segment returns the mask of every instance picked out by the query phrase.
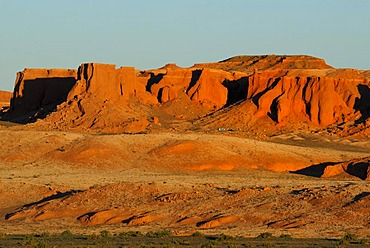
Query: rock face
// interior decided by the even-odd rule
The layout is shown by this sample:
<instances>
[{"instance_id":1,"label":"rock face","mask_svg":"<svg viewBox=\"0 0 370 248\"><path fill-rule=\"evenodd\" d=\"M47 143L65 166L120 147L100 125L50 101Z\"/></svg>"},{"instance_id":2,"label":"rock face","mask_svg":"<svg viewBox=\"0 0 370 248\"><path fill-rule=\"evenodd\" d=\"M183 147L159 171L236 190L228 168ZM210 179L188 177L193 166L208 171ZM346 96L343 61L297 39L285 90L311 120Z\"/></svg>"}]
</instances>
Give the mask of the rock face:
<instances>
[{"instance_id":1,"label":"rock face","mask_svg":"<svg viewBox=\"0 0 370 248\"><path fill-rule=\"evenodd\" d=\"M326 126L335 123L346 122L355 118L355 112L359 110L359 102L361 101L363 92L369 89L369 80L364 77L357 77L341 78L336 76L336 74L330 74L331 70L323 76L317 76L295 75L296 73L288 71L281 75L273 76L268 72L263 72L257 75L250 76L247 99L251 99L256 104L258 109L256 115L257 117L268 116L277 123L281 123L298 121L310 122L315 125ZM361 104L366 110L364 115L367 115L367 103ZM359 89L364 88L364 90Z\"/></svg>"},{"instance_id":2,"label":"rock face","mask_svg":"<svg viewBox=\"0 0 370 248\"><path fill-rule=\"evenodd\" d=\"M238 116L238 128L261 119L267 120L268 125L288 126L299 122L319 128L349 122L364 122L370 115L370 105L369 72L350 69L335 69L326 64L324 60L308 56L239 56L216 63L197 64L187 69L170 64L156 70L138 71L131 67L123 67L116 69L115 65L91 63L83 64L76 70L28 69L18 73L9 114L24 114L60 104L57 111L46 118L49 126L106 129L120 132L135 126L134 130L144 129L155 120L153 111L157 113L162 105L170 105L181 99L184 108L190 107L189 101L197 105L192 106L192 112L198 111L194 108L204 109L200 113L215 111L228 115L231 109L244 108L239 111L248 111L246 120ZM231 127L236 126L235 119L229 121L222 124ZM156 124L162 121L156 117ZM177 116L184 116L180 112ZM210 118L220 115L214 114Z\"/></svg>"},{"instance_id":3,"label":"rock face","mask_svg":"<svg viewBox=\"0 0 370 248\"><path fill-rule=\"evenodd\" d=\"M22 122L29 122L27 115L39 111L45 108L52 110L59 104L65 101L69 92L76 82L76 70L64 69L26 69L23 71L17 73L13 95L10 102L10 106L9 115L18 117L23 115L27 116L16 120Z\"/></svg>"},{"instance_id":4,"label":"rock face","mask_svg":"<svg viewBox=\"0 0 370 248\"><path fill-rule=\"evenodd\" d=\"M10 104L10 100L13 94L11 92L3 91L0 90L0 106L7 105L9 105Z\"/></svg>"},{"instance_id":5,"label":"rock face","mask_svg":"<svg viewBox=\"0 0 370 248\"><path fill-rule=\"evenodd\" d=\"M322 176L323 177L331 177L345 174L353 176L359 178L363 180L370 180L370 157L366 157L364 158L351 160L347 162L335 164L336 165L328 166L326 167Z\"/></svg>"},{"instance_id":6,"label":"rock face","mask_svg":"<svg viewBox=\"0 0 370 248\"><path fill-rule=\"evenodd\" d=\"M74 87L70 90L66 101L58 107L58 111L50 115L47 119L51 122L59 127L88 128L117 132L132 132L130 131L139 132L143 130L147 127L148 123L144 117L148 115L144 107L135 108L134 106L138 102L142 104L157 104L156 99L150 94L146 92L145 85L136 75L137 73L133 67L122 67L116 70L115 65L111 65L92 63L87 63L80 66L77 73L77 81Z\"/></svg>"}]
</instances>

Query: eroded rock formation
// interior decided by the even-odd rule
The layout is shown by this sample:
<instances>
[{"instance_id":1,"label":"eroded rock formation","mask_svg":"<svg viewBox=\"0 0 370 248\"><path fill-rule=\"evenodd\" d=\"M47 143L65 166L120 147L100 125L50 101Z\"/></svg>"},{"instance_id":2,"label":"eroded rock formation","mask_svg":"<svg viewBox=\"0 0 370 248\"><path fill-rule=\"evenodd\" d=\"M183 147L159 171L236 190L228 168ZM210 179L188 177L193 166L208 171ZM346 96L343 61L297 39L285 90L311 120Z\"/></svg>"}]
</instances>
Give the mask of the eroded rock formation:
<instances>
[{"instance_id":1,"label":"eroded rock formation","mask_svg":"<svg viewBox=\"0 0 370 248\"><path fill-rule=\"evenodd\" d=\"M197 112L196 108L203 109L200 113L219 111L225 115L232 114L229 110L237 108L244 108L240 111L248 111L248 119L238 118L238 128L243 127L239 123L255 122L262 118L272 126L276 125L283 126L300 122L320 128L347 122L363 122L369 117L370 105L369 72L350 69L335 69L326 64L324 60L308 56L239 56L216 63L197 64L187 69L170 64L156 70L138 71L131 67L118 68L114 65L92 63L82 64L78 70L28 69L18 73L9 114L25 114L62 103L57 110L46 118L48 125L60 127L76 127L104 129L120 132L133 125L136 131L143 129L152 124L157 125L161 120L153 114L163 104L169 106L180 100L184 110L189 107L189 101L194 102L191 112ZM229 123L225 121L221 123L230 127L236 126L235 119L230 119ZM177 106L177 116L187 119ZM214 114L211 118L220 115Z\"/></svg>"},{"instance_id":2,"label":"eroded rock formation","mask_svg":"<svg viewBox=\"0 0 370 248\"><path fill-rule=\"evenodd\" d=\"M11 111L16 112L28 112L33 111L51 104L59 104L66 100L67 95L76 82L76 70L66 69L26 69L23 71L17 73L13 96L11 100Z\"/></svg>"},{"instance_id":3,"label":"eroded rock formation","mask_svg":"<svg viewBox=\"0 0 370 248\"><path fill-rule=\"evenodd\" d=\"M12 96L12 93L11 92L3 91L0 90L0 108L1 108L5 107L3 108L9 107L10 103L10 100Z\"/></svg>"}]
</instances>

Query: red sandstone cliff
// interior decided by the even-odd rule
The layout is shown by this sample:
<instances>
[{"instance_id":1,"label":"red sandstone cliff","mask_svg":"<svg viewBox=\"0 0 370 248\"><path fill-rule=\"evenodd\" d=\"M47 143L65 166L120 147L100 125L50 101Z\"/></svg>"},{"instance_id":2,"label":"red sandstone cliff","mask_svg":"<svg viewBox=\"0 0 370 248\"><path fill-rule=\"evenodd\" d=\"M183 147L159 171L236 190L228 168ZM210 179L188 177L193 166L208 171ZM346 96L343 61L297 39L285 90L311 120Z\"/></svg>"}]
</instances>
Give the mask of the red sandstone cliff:
<instances>
[{"instance_id":1,"label":"red sandstone cliff","mask_svg":"<svg viewBox=\"0 0 370 248\"><path fill-rule=\"evenodd\" d=\"M12 92L9 92L0 90L0 102L3 103L9 103L12 96Z\"/></svg>"},{"instance_id":2,"label":"red sandstone cliff","mask_svg":"<svg viewBox=\"0 0 370 248\"><path fill-rule=\"evenodd\" d=\"M34 117L38 115L43 116L45 114L40 112L46 111L45 113L54 109L59 104L65 101L68 93L74 85L76 81L76 70L64 69L25 69L21 72L18 72L16 77L13 95L10 102L10 109L7 118L14 120L17 122L26 123L34 120Z\"/></svg>"},{"instance_id":3,"label":"red sandstone cliff","mask_svg":"<svg viewBox=\"0 0 370 248\"><path fill-rule=\"evenodd\" d=\"M3 111L9 107L10 105L10 100L12 96L12 93L11 92L3 91L0 90L0 114L2 114L2 110Z\"/></svg>"},{"instance_id":4,"label":"red sandstone cliff","mask_svg":"<svg viewBox=\"0 0 370 248\"><path fill-rule=\"evenodd\" d=\"M159 124L158 117L155 122L154 113L161 115L162 106L177 106L175 117L187 118L185 112L192 112L187 116L200 117L200 113L214 113L205 117L204 122L198 120L199 125L215 124L212 126L245 129L261 120L270 125L284 126L296 123L304 123L318 128L348 122L363 122L369 117L370 105L369 72L350 69L335 69L327 65L324 60L308 56L239 56L217 63L198 64L188 69L178 67L174 65L167 65L157 70L137 71L131 67L122 67L117 69L114 65L92 63L82 64L78 70L28 69L18 73L9 115L25 114L59 104L58 108L45 119L44 123L60 128L88 128L118 132L134 130L143 131L150 123Z\"/></svg>"}]
</instances>

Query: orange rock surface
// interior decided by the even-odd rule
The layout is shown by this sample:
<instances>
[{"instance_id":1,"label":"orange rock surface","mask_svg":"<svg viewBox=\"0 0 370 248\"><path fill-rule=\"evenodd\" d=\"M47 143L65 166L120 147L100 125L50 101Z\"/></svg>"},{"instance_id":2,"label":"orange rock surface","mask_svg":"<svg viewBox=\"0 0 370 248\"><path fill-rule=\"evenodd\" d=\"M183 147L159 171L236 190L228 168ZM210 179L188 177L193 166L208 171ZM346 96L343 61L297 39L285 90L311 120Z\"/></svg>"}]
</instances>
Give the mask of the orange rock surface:
<instances>
[{"instance_id":1,"label":"orange rock surface","mask_svg":"<svg viewBox=\"0 0 370 248\"><path fill-rule=\"evenodd\" d=\"M332 177L345 174L353 176L359 178L363 180L370 180L370 157L366 157L366 158L355 159L345 162L336 164L331 166L327 166L324 171L322 177Z\"/></svg>"},{"instance_id":2,"label":"orange rock surface","mask_svg":"<svg viewBox=\"0 0 370 248\"><path fill-rule=\"evenodd\" d=\"M5 102L3 103L8 102L9 102L12 96L12 93L10 92L0 90L0 102Z\"/></svg>"},{"instance_id":3,"label":"orange rock surface","mask_svg":"<svg viewBox=\"0 0 370 248\"><path fill-rule=\"evenodd\" d=\"M255 105L248 107L248 119L239 118L238 122L222 122L226 127L243 129L243 124L264 121L269 129L285 126L288 128L299 123L318 128L352 122L363 123L369 116L370 105L367 99L370 95L368 72L351 69L335 69L327 65L324 60L308 56L270 56L239 56L216 63L197 64L187 69L170 64L156 70L138 71L131 67L123 67L116 69L115 65L91 63L83 64L76 70L42 69L26 69L17 75L14 93L8 115L8 120L24 115L23 122L42 118L49 115L42 123L49 127L64 129L68 128L87 129L114 132L141 132L161 123L161 107L166 104L167 108L180 100L183 109L172 117L188 121L219 110L225 114L224 108L228 107L227 111L245 105ZM198 105L190 105L184 97ZM55 111L55 106L61 103ZM241 105L235 103L246 102ZM192 109L188 113L185 109Z\"/></svg>"},{"instance_id":4,"label":"orange rock surface","mask_svg":"<svg viewBox=\"0 0 370 248\"><path fill-rule=\"evenodd\" d=\"M10 104L10 100L12 96L12 93L10 92L0 90L0 109L3 108L8 108Z\"/></svg>"}]
</instances>

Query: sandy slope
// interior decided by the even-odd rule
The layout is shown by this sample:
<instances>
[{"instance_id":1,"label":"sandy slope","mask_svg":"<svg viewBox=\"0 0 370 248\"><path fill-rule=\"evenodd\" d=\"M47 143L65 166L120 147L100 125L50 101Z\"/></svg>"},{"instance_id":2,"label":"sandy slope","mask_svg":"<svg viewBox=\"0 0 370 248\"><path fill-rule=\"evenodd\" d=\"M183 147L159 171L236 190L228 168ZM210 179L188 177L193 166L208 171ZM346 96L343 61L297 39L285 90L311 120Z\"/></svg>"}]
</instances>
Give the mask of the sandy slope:
<instances>
[{"instance_id":1,"label":"sandy slope","mask_svg":"<svg viewBox=\"0 0 370 248\"><path fill-rule=\"evenodd\" d=\"M167 228L177 233L189 233L199 229L205 232L252 236L261 232L288 233L302 237L331 237L340 236L348 230L363 236L369 235L370 212L370 188L366 182L347 174L338 175L334 178L322 179L289 173L316 164L344 161L370 156L369 141L317 137L292 134L282 134L265 141L229 136L225 133L214 134L198 133L177 134L169 133L131 135L95 135L53 131L41 132L3 127L0 131L0 207L1 221L0 232L23 233L46 231L59 232L68 228L80 232L92 232L103 229L115 231L144 230Z\"/></svg>"}]
</instances>

